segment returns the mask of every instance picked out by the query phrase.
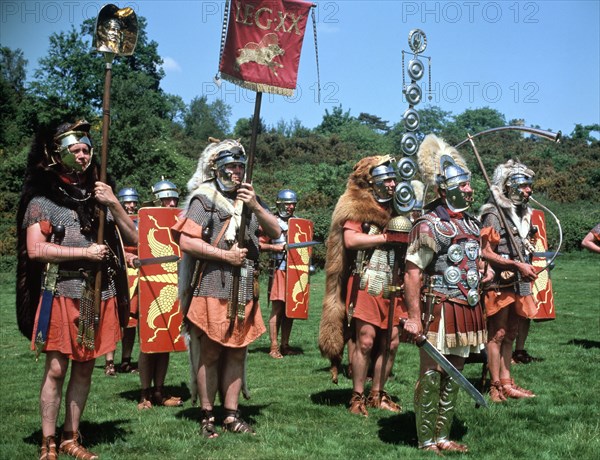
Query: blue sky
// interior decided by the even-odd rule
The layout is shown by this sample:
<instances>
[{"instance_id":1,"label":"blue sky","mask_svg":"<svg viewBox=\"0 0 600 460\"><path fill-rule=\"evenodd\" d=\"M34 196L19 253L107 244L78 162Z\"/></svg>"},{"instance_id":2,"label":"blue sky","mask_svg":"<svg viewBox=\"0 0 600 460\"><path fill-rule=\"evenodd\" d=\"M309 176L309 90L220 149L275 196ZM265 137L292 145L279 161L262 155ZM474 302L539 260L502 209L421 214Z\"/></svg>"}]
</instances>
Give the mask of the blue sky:
<instances>
[{"instance_id":1,"label":"blue sky","mask_svg":"<svg viewBox=\"0 0 600 460\"><path fill-rule=\"evenodd\" d=\"M355 116L365 112L379 116L391 124L400 121L408 105L402 94L402 50L408 50L407 36L411 29L420 28L427 34L428 47L423 54L432 58L433 104L456 115L469 108L491 107L503 113L507 119L524 118L527 124L570 134L576 123L589 124L600 122L600 1L448 1L444 2L343 0L316 2L319 64L322 93L320 105L316 100L317 71L311 20L305 37L296 95L291 98L264 94L261 115L267 124L273 125L282 119L289 121L296 117L309 129L319 124L325 112L341 104ZM232 125L239 118L253 115L254 93L226 82L219 88L212 82L217 69L224 1L183 1L139 0L114 3L121 7L130 6L147 19L149 38L158 42L166 73L162 86L165 91L180 96L187 102L200 95L207 95L210 101L220 97L232 107ZM40 58L47 52L49 34L79 27L84 18L95 17L103 2L85 1L3 1L0 5L0 43L13 49L20 48L29 62L29 77ZM420 83L427 85L427 75Z\"/></svg>"}]
</instances>

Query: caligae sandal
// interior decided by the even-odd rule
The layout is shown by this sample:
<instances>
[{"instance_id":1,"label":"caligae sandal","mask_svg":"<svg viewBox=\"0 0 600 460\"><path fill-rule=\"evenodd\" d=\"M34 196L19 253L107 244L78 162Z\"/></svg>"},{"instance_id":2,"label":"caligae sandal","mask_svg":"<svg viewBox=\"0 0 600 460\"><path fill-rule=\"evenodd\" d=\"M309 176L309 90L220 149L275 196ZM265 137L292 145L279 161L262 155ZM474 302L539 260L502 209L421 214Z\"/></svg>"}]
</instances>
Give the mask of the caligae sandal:
<instances>
[{"instance_id":1,"label":"caligae sandal","mask_svg":"<svg viewBox=\"0 0 600 460\"><path fill-rule=\"evenodd\" d=\"M71 432L65 431L63 433L61 442L59 448L60 452L82 460L96 460L100 457L83 447L78 441L79 436L78 432Z\"/></svg>"},{"instance_id":2,"label":"caligae sandal","mask_svg":"<svg viewBox=\"0 0 600 460\"><path fill-rule=\"evenodd\" d=\"M210 439L218 437L219 435L216 430L215 423L215 419L211 410L201 410L200 433L203 437Z\"/></svg>"},{"instance_id":3,"label":"caligae sandal","mask_svg":"<svg viewBox=\"0 0 600 460\"><path fill-rule=\"evenodd\" d=\"M225 420L231 420L228 422L224 421L223 426L223 430L234 433L248 433L254 435L256 434L253 428L246 422L240 418L240 412L226 409L225 412Z\"/></svg>"},{"instance_id":4,"label":"caligae sandal","mask_svg":"<svg viewBox=\"0 0 600 460\"><path fill-rule=\"evenodd\" d=\"M282 359L283 357L282 353L280 351L278 346L276 345L272 346L271 346L269 354L272 358L277 359Z\"/></svg>"},{"instance_id":5,"label":"caligae sandal","mask_svg":"<svg viewBox=\"0 0 600 460\"><path fill-rule=\"evenodd\" d=\"M54 435L50 436L43 436L40 454L39 460L57 460L58 456L56 443L55 436Z\"/></svg>"}]
</instances>

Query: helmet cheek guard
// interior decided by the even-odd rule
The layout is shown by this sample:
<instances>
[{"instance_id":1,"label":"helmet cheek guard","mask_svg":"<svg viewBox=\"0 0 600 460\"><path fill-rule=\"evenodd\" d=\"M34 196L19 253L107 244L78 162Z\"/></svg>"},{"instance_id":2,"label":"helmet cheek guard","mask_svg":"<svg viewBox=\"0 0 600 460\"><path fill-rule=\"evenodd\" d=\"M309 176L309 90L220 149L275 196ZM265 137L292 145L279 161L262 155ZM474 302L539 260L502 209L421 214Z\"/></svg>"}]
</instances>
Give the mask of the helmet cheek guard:
<instances>
[{"instance_id":1,"label":"helmet cheek guard","mask_svg":"<svg viewBox=\"0 0 600 460\"><path fill-rule=\"evenodd\" d=\"M293 215L293 211L291 212L288 211L288 206L293 203L294 207L294 211L297 203L297 193L289 189L285 189L278 192L276 202L277 212L280 217L285 219L290 217Z\"/></svg>"},{"instance_id":2,"label":"helmet cheek guard","mask_svg":"<svg viewBox=\"0 0 600 460\"><path fill-rule=\"evenodd\" d=\"M49 165L61 164L67 171L72 172L82 173L86 171L92 162L93 152L93 148L89 133L82 131L68 131L56 137L55 140L56 148L54 154L51 158ZM70 147L77 144L84 144L88 146L90 158L86 164L82 164L78 162L75 154L70 151Z\"/></svg>"},{"instance_id":3,"label":"helmet cheek guard","mask_svg":"<svg viewBox=\"0 0 600 460\"><path fill-rule=\"evenodd\" d=\"M461 189L461 185L471 181L471 175L469 171L464 169L457 164L451 156L447 155L443 155L440 160L441 168L441 174L437 176L436 181L439 188L445 191L445 201L449 209L454 212L462 212L469 208L473 200L472 196L472 192L466 192Z\"/></svg>"},{"instance_id":4,"label":"helmet cheek guard","mask_svg":"<svg viewBox=\"0 0 600 460\"><path fill-rule=\"evenodd\" d=\"M247 161L244 150L241 148L235 147L228 150L223 150L217 153L216 157L213 159L214 164L213 168L216 172L215 176L218 184L221 189L226 192L230 192L236 190L241 183L233 179L233 172L231 168L232 164L240 164L245 169Z\"/></svg>"},{"instance_id":5,"label":"helmet cheek guard","mask_svg":"<svg viewBox=\"0 0 600 460\"><path fill-rule=\"evenodd\" d=\"M374 197L378 203L388 203L393 197L394 191L389 189L385 182L392 178L395 182L397 178L396 170L393 166L391 160L385 163L374 167L371 171L371 184Z\"/></svg>"},{"instance_id":6,"label":"helmet cheek guard","mask_svg":"<svg viewBox=\"0 0 600 460\"><path fill-rule=\"evenodd\" d=\"M522 173L518 173L513 175L509 177L506 183L506 188L505 193L512 203L516 205L521 205L526 204L529 200L529 195L526 195L523 190L524 187L528 187L531 189L533 185L533 179L532 177Z\"/></svg>"}]
</instances>

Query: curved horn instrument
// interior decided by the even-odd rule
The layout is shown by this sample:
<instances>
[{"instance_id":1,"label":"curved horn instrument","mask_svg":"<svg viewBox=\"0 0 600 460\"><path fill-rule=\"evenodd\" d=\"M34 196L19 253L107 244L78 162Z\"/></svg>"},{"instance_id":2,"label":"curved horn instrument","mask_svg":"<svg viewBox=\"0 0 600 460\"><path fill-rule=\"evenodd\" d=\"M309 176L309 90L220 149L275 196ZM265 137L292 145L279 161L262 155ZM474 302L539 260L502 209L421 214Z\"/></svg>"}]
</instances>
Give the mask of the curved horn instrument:
<instances>
[{"instance_id":1,"label":"curved horn instrument","mask_svg":"<svg viewBox=\"0 0 600 460\"><path fill-rule=\"evenodd\" d=\"M549 131L536 128L520 126L502 126L485 130L473 135L469 135L469 137L461 142L454 147L458 148L470 141L472 139L489 134L502 131L508 131L512 130L525 132L541 137L543 137L554 142L559 143L562 137L561 130L556 133Z\"/></svg>"}]
</instances>

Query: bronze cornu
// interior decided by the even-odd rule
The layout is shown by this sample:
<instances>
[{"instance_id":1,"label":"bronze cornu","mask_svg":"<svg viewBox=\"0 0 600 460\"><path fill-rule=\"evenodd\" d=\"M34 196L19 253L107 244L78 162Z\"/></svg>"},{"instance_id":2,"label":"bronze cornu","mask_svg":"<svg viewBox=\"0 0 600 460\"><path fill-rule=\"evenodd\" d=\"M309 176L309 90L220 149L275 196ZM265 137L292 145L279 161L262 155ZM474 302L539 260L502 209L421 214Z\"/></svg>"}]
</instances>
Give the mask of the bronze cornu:
<instances>
[{"instance_id":1,"label":"bronze cornu","mask_svg":"<svg viewBox=\"0 0 600 460\"><path fill-rule=\"evenodd\" d=\"M513 130L526 132L538 136L543 137L554 142L559 143L562 137L561 130L556 133L549 131L536 128L520 126L503 126L501 127L491 128L480 132L470 136L456 145L455 146L457 149L468 142L470 142L470 140L478 137L496 132Z\"/></svg>"}]
</instances>

